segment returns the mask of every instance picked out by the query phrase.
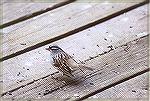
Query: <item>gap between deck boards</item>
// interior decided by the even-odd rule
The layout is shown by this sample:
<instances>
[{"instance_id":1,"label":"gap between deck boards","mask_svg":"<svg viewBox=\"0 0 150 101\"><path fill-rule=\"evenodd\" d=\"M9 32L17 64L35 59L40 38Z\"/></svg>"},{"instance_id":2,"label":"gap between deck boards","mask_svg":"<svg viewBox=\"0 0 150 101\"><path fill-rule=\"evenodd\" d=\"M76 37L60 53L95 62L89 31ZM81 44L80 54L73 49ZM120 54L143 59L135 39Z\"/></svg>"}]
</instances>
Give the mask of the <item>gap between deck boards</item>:
<instances>
[{"instance_id":1,"label":"gap between deck boards","mask_svg":"<svg viewBox=\"0 0 150 101\"><path fill-rule=\"evenodd\" d=\"M96 21L90 23L86 25L80 27L68 32L61 35L57 36L53 38L40 43L34 45L19 51L11 54L7 56L5 56L1 58L0 57L0 62L4 61L5 60L9 59L22 54L30 51L40 47L44 45L46 45L53 42L69 36L77 33L86 29L94 26L101 23L106 21L110 19L120 15L127 12L139 7L148 3L148 2L147 0L141 3L137 4L136 4L130 7L124 9L113 14L109 15L106 17L100 19Z\"/></svg>"},{"instance_id":2,"label":"gap between deck boards","mask_svg":"<svg viewBox=\"0 0 150 101\"><path fill-rule=\"evenodd\" d=\"M109 81L110 84L108 84L108 85L94 91L93 91L90 93L78 99L75 99L75 101L77 101L85 99L97 93L105 90L115 85L119 84L132 78L142 74L149 71L149 68L141 67L142 68L138 68L135 70L128 71L126 74L126 72L120 75L123 75L121 77L123 78L118 78L121 76L118 75L115 80L118 80L112 83L110 81L113 81L115 79L109 80L107 82ZM143 44L142 40L143 42L143 39L146 43L147 41L147 39L149 35L142 37L138 39L134 40L135 41L139 42L140 40L140 44ZM131 42L134 42L132 41L128 43L132 43L133 45L135 44ZM1 95L5 95L7 92L6 92ZM14 90L12 91L7 91L10 92L16 91ZM88 78L90 78L91 74L89 77L85 77ZM92 72L93 75L91 76L95 76L94 75ZM54 91L57 90L56 88ZM120 46L121 47L124 45ZM133 54L132 51L131 53Z\"/></svg>"},{"instance_id":3,"label":"gap between deck boards","mask_svg":"<svg viewBox=\"0 0 150 101\"><path fill-rule=\"evenodd\" d=\"M56 4L51 7L38 11L35 12L31 14L28 14L24 16L18 18L12 21L5 23L1 25L0 24L0 29L7 27L12 25L26 20L34 17L40 15L44 13L55 9L62 6L66 5L75 1L77 0L66 0L68 1L61 2L57 4Z\"/></svg>"},{"instance_id":4,"label":"gap between deck boards","mask_svg":"<svg viewBox=\"0 0 150 101\"><path fill-rule=\"evenodd\" d=\"M39 78L43 77L51 73L52 73L53 69L50 69L51 68L50 64L47 60L47 56L49 56L46 51L44 51L45 48L49 46L49 45L45 46L44 46L37 49L21 55L5 61L3 63L4 69L3 67L4 79L5 91L4 92L16 87L21 86L21 84L25 85L24 84L31 81L31 80L35 80ZM100 55L100 57L103 57L104 56L100 54L102 53L104 54L111 49L109 48L107 48L107 46L111 46L108 44L103 43L105 36L97 39L97 37L96 40L98 41L93 42L95 38L95 37L91 36L91 38L89 34L90 32L92 36L93 35L92 28L91 28L89 33L84 31L78 34L76 34L74 35L61 40L57 41L57 44L63 48L64 50L75 58L75 60L79 60L78 59L82 61L93 58L94 60L95 58L95 56ZM121 32L118 32L117 35L114 34L113 38L114 37L119 35L122 37L119 40L123 41L123 43L119 41L116 42L120 44L119 45L111 44L113 47L114 50L115 48L115 46L119 46L123 44L125 44L130 41L136 39L135 37L129 35L131 34L129 33L133 33L136 35L148 31L145 29L146 25L147 24L141 22L143 22L148 21L143 19L147 19L147 15L143 15L143 13L145 14L146 5L143 6L138 8L125 14L128 16L128 19L136 18L138 20L128 20L128 22L135 22L133 23L126 24L129 25L133 25L135 24L140 26L133 26L133 28L136 27L136 29L132 29L132 30L126 28L130 27L131 26L126 26L125 29L121 29ZM114 31L110 30L111 34L112 33L116 33L116 30L113 28L118 28L119 26L125 26L124 24L120 23L117 22L119 18L122 21L122 18L124 18L124 14L117 17L104 23L99 25L100 27L100 28L95 26L93 26L100 30L101 30L106 27L102 25L104 24L109 25L108 27L113 25L116 27L114 27L110 29L114 29ZM88 41L88 37L91 39L92 43L89 43L85 42L90 46L88 47L93 47L92 49L94 49L94 52L91 50L87 51L87 47L84 46L85 47L84 52L83 54L82 49L83 46L85 44L82 42L82 40L87 39ZM94 48L97 44L105 48L104 49L103 51L99 50L96 49L98 48ZM81 38L81 40L75 41L74 39L78 38L82 37L80 36L82 34L87 33L84 35L88 35L87 37L81 36L84 38ZM74 43L78 43L76 44L81 43L83 43L83 45L81 44L77 48L78 51L74 50L76 46ZM139 29L141 28L145 30L135 31L131 31L134 30ZM108 61L108 59L107 57L102 60L99 61ZM126 52L125 51L126 54L124 58L125 58L130 55L127 55L128 52ZM30 63L33 65L30 67L26 64ZM121 33L125 30L126 36L125 35ZM127 45L122 46L124 47L130 47L130 43L129 46ZM9 79L10 76L10 80L7 81L7 79L5 82L5 77L6 79L8 78ZM97 36L98 34L94 33L94 36L98 37ZM123 51L123 53L125 52L122 50L120 56L119 54L120 58ZM25 70L25 68L29 68L31 70ZM141 48L139 48L143 50L143 46L139 45L141 46ZM36 65L39 61L40 63L40 64L36 66ZM15 75L21 72L21 75ZM23 76L25 78L19 79L19 78ZM114 57L112 60L117 61ZM146 43L144 40L144 47ZM70 43L73 43L73 44L71 44L72 48L71 46L70 48ZM118 26L116 26L113 24L120 25ZM132 54L133 56L136 55L134 51L134 55ZM105 30L109 32L109 29ZM68 46L70 50L69 52L68 50ZM20 82L21 79L24 82ZM130 30L128 31L126 33L126 30ZM126 50L127 51L128 48L125 48ZM79 55L79 57L76 55L80 54ZM87 58L82 58L82 57L86 57ZM9 74L10 75L5 75L5 74ZM138 19L142 19L142 21L140 20ZM74 53L70 53L70 51L72 52ZM91 55L88 53L92 53ZM74 56L76 56L79 58L77 58ZM102 26L104 27L101 28L101 26ZM104 33L105 31L101 32ZM110 40L113 41L114 39ZM111 53L110 51L108 54ZM103 66L104 64L100 65ZM8 71L13 70L10 72ZM135 16L138 15L138 17ZM106 46L106 49L105 47L103 46ZM141 50L137 50L140 51L142 51ZM96 53L96 54L92 54L94 53ZM117 52L119 55L118 51ZM32 61L30 62L27 61ZM67 41L67 45L66 43Z\"/></svg>"},{"instance_id":5,"label":"gap between deck boards","mask_svg":"<svg viewBox=\"0 0 150 101\"><path fill-rule=\"evenodd\" d=\"M88 98L92 96L105 90L117 85L131 79L138 76L150 71L149 67L148 69L146 69L137 73L131 75L126 77L127 78L124 78L113 83L108 85L107 86L100 89L93 91L95 92L89 93L89 94L82 97L74 100L75 101L80 101Z\"/></svg>"}]
</instances>

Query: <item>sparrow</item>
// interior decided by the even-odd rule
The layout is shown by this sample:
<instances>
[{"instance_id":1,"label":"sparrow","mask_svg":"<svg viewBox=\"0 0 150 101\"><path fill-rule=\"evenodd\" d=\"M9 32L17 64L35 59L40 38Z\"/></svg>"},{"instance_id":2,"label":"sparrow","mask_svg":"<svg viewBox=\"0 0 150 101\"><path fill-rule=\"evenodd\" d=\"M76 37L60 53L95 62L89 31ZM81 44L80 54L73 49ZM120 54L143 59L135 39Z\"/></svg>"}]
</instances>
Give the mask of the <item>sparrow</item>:
<instances>
[{"instance_id":1,"label":"sparrow","mask_svg":"<svg viewBox=\"0 0 150 101\"><path fill-rule=\"evenodd\" d=\"M93 71L93 68L85 66L84 64L77 63L73 58L73 57L68 54L58 46L54 45L53 46L49 46L49 47L45 49L49 51L50 51L52 59L52 64L54 67L55 68L59 71L63 73L63 75L65 75L72 78L73 77L75 76L72 74L75 70L80 69L82 73L83 72L85 74L83 70L81 68L85 69L83 68L85 68L89 70Z\"/></svg>"}]
</instances>

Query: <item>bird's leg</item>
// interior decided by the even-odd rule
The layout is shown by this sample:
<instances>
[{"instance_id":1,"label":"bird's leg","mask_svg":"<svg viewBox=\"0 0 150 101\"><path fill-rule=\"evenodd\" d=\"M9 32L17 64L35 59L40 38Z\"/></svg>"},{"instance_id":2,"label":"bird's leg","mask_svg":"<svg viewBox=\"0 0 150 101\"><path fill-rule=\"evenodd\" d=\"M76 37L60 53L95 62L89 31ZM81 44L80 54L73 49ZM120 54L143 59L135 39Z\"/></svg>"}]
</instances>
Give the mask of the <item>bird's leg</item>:
<instances>
[{"instance_id":1,"label":"bird's leg","mask_svg":"<svg viewBox=\"0 0 150 101\"><path fill-rule=\"evenodd\" d=\"M54 81L53 82L55 86L57 86L55 82L60 81L62 80L58 80L60 79L53 77L55 76L52 76L56 74L60 72L58 71L53 73L52 72L51 76Z\"/></svg>"},{"instance_id":2,"label":"bird's leg","mask_svg":"<svg viewBox=\"0 0 150 101\"><path fill-rule=\"evenodd\" d=\"M52 73L54 74L51 74L52 79L55 80L57 79L52 76L56 73ZM53 83L56 87L55 81L53 81Z\"/></svg>"},{"instance_id":3,"label":"bird's leg","mask_svg":"<svg viewBox=\"0 0 150 101\"><path fill-rule=\"evenodd\" d=\"M74 78L75 76L73 74L70 73L68 76L67 74L63 74L66 75L67 77L72 78L72 77ZM70 76L69 76L70 75Z\"/></svg>"},{"instance_id":4,"label":"bird's leg","mask_svg":"<svg viewBox=\"0 0 150 101\"><path fill-rule=\"evenodd\" d=\"M51 74L50 74L53 79L57 79L52 76L56 74L60 72L58 71L56 72L55 72Z\"/></svg>"},{"instance_id":5,"label":"bird's leg","mask_svg":"<svg viewBox=\"0 0 150 101\"><path fill-rule=\"evenodd\" d=\"M55 82L59 82L58 81L63 83L64 85L68 84L66 82L58 79L52 76L55 74L60 72L56 72L52 74L51 75L52 79L54 80L53 83L57 88L57 86ZM59 86L59 88L60 88L60 87Z\"/></svg>"},{"instance_id":6,"label":"bird's leg","mask_svg":"<svg viewBox=\"0 0 150 101\"><path fill-rule=\"evenodd\" d=\"M53 77L53 74L51 75L52 79L56 79Z\"/></svg>"},{"instance_id":7,"label":"bird's leg","mask_svg":"<svg viewBox=\"0 0 150 101\"><path fill-rule=\"evenodd\" d=\"M60 82L64 84L65 86L67 84L64 79L63 76L62 77L55 79L57 78L54 78L55 80ZM63 74L64 76L64 73Z\"/></svg>"},{"instance_id":8,"label":"bird's leg","mask_svg":"<svg viewBox=\"0 0 150 101\"><path fill-rule=\"evenodd\" d=\"M85 77L86 74L80 67L79 65L79 69L84 75Z\"/></svg>"}]
</instances>

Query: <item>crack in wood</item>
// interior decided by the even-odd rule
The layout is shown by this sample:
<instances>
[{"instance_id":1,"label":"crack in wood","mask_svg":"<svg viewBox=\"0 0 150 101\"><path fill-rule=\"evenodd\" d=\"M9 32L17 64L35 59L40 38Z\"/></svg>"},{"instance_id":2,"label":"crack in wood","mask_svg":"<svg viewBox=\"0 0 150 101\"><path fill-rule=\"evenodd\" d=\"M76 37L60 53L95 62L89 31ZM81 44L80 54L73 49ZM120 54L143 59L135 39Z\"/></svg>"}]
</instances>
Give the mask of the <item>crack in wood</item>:
<instances>
[{"instance_id":1,"label":"crack in wood","mask_svg":"<svg viewBox=\"0 0 150 101\"><path fill-rule=\"evenodd\" d=\"M121 45L117 47L116 46L113 50L112 48L109 50L95 56L91 57L90 58L80 62L84 62L83 63L91 60L100 56L108 53L111 52L111 51L116 49L120 47L126 46L124 49L124 51L128 52L127 49L128 48L130 48L128 44L134 41L138 41L140 39L137 39L133 40L123 45ZM150 35L147 35L140 38L144 38Z\"/></svg>"}]
</instances>

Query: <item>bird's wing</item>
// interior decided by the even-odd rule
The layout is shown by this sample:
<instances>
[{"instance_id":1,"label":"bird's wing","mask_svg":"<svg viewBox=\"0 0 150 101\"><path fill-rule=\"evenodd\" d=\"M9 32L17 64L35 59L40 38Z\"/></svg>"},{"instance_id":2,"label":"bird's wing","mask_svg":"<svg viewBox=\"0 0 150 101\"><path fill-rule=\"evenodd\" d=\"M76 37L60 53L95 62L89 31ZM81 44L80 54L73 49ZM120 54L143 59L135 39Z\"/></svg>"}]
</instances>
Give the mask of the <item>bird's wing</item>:
<instances>
[{"instance_id":1,"label":"bird's wing","mask_svg":"<svg viewBox=\"0 0 150 101\"><path fill-rule=\"evenodd\" d=\"M66 60L66 56L65 58L64 54L57 54L56 58L58 59L54 59L56 65L55 65L61 72L65 73L68 72L66 73L71 73L72 70L70 69L68 64L67 64L65 60Z\"/></svg>"},{"instance_id":2,"label":"bird's wing","mask_svg":"<svg viewBox=\"0 0 150 101\"><path fill-rule=\"evenodd\" d=\"M78 63L72 58L70 59L68 59L68 64L70 65L71 69L75 70L76 69L80 68L81 69L85 69L93 71L94 69L90 67L85 65L85 64Z\"/></svg>"}]
</instances>

